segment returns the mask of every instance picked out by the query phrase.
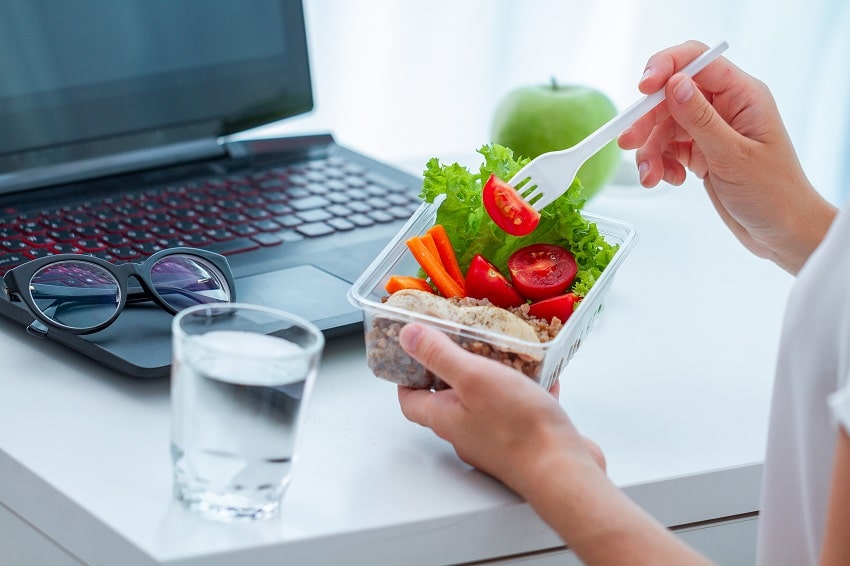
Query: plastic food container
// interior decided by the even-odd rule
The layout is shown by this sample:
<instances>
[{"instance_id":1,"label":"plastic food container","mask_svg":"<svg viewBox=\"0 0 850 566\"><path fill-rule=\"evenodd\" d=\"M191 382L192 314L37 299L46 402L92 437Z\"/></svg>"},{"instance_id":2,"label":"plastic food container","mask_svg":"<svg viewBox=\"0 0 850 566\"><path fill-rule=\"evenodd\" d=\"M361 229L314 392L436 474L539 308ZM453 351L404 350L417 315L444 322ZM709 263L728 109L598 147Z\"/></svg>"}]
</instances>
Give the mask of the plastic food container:
<instances>
[{"instance_id":1,"label":"plastic food container","mask_svg":"<svg viewBox=\"0 0 850 566\"><path fill-rule=\"evenodd\" d=\"M618 250L600 277L553 340L540 343L532 342L387 305L383 301L388 295L384 287L390 275L414 275L420 268L404 242L411 237L422 235L435 223L437 205L425 203L419 208L408 222L357 280L347 294L349 301L363 310L367 363L376 376L401 385L425 389L439 389L446 386L439 379L403 351L397 339L399 328L412 321L437 327L466 349L507 363L517 368L547 390L579 348L601 310L605 296L617 271L637 240L636 232L629 224L583 212L585 218L596 224L600 234L610 243L619 245Z\"/></svg>"}]
</instances>

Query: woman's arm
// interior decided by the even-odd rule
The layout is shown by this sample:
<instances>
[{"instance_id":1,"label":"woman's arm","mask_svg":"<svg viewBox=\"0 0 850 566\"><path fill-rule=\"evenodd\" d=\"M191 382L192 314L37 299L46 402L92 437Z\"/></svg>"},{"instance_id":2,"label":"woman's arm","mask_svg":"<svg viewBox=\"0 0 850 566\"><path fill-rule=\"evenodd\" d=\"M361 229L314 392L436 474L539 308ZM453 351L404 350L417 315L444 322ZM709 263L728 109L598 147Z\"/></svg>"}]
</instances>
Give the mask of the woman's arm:
<instances>
[{"instance_id":1,"label":"woman's arm","mask_svg":"<svg viewBox=\"0 0 850 566\"><path fill-rule=\"evenodd\" d=\"M403 413L410 420L432 429L437 435L451 443L462 460L500 480L527 500L535 510L586 564L705 564L705 560L689 548L624 495L606 476L603 459L595 446L578 432L556 399L524 375L498 362L467 352L436 329L412 324L401 329L400 340L406 351L450 385L451 389L434 392L399 387L399 399Z\"/></svg>"}]
</instances>

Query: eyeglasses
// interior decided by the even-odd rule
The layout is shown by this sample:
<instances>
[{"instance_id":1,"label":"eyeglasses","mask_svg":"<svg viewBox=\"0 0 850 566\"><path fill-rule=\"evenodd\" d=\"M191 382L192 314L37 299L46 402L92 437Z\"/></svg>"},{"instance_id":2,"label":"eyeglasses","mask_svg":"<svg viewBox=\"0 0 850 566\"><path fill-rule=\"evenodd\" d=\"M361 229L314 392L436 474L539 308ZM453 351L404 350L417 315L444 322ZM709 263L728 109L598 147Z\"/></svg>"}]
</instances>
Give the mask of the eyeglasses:
<instances>
[{"instance_id":1,"label":"eyeglasses","mask_svg":"<svg viewBox=\"0 0 850 566\"><path fill-rule=\"evenodd\" d=\"M28 331L44 336L50 327L76 334L89 334L102 330L114 322L127 303L152 300L162 308L172 314L192 305L207 303L230 302L235 299L235 283L226 257L205 250L181 247L161 250L141 263L114 264L97 257L78 254L60 254L38 258L10 270L3 277L6 286L4 290L10 301L22 301L38 319L28 327ZM128 282L132 276L140 283L141 291L135 284L128 294Z\"/></svg>"}]
</instances>

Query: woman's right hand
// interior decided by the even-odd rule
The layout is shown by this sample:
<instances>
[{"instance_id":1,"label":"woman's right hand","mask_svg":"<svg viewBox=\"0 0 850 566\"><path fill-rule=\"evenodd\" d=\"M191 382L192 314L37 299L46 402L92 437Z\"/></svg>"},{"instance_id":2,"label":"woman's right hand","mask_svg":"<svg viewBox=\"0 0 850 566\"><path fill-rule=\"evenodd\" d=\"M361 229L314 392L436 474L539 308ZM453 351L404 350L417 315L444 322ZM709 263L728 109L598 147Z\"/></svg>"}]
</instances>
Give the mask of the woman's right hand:
<instances>
[{"instance_id":1,"label":"woman's right hand","mask_svg":"<svg viewBox=\"0 0 850 566\"><path fill-rule=\"evenodd\" d=\"M743 245L757 256L770 259L795 275L823 237L836 212L835 208L819 195L805 176L771 93L763 83L745 73L724 58L717 59L693 78L676 72L706 49L706 45L692 41L659 52L649 59L638 89L647 93L666 88L666 100L620 136L619 145L625 149L637 149L636 156L641 183L650 188L662 180L675 185L683 184L688 168L702 179L708 195L722 219Z\"/></svg>"}]
</instances>

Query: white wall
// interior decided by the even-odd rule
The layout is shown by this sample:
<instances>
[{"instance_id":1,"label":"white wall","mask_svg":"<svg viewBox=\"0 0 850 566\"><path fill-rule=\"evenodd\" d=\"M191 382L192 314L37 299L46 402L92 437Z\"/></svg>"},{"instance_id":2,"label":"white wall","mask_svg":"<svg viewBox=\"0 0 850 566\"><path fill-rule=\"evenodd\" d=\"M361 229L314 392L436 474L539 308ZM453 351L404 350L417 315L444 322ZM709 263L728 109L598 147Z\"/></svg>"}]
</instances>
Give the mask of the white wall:
<instances>
[{"instance_id":1,"label":"white wall","mask_svg":"<svg viewBox=\"0 0 850 566\"><path fill-rule=\"evenodd\" d=\"M637 99L636 85L648 56L659 49L694 37L710 44L725 38L731 43L726 57L771 86L810 178L834 201L846 190L847 133L850 128L850 3L840 0L717 0L696 2L666 0L305 0L317 105L310 115L278 125L272 131L290 133L332 131L340 142L385 160L407 161L467 154L489 140L489 120L498 99L514 86L550 81L586 83L604 90L621 109Z\"/></svg>"}]
</instances>

